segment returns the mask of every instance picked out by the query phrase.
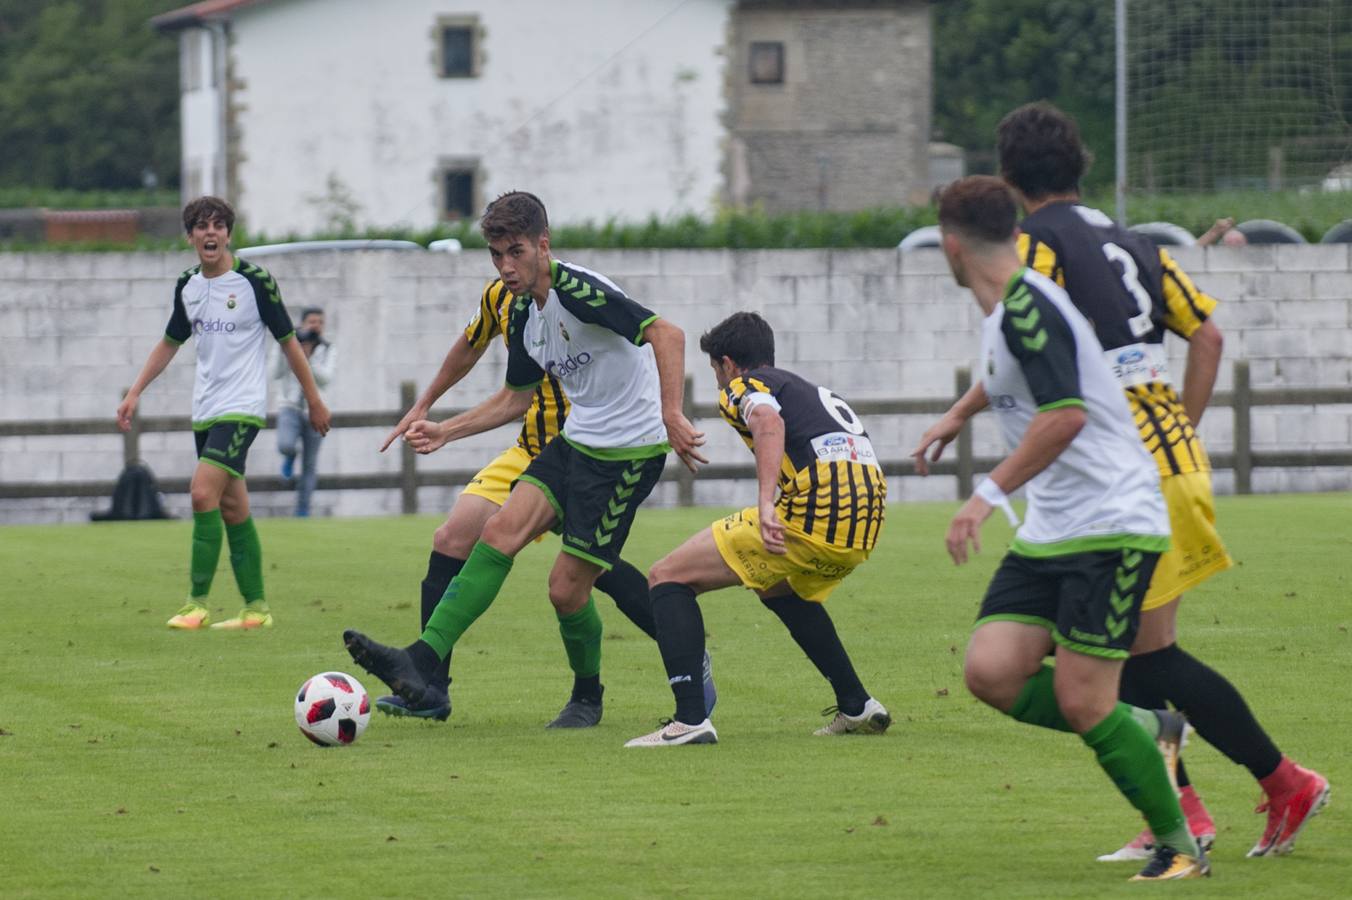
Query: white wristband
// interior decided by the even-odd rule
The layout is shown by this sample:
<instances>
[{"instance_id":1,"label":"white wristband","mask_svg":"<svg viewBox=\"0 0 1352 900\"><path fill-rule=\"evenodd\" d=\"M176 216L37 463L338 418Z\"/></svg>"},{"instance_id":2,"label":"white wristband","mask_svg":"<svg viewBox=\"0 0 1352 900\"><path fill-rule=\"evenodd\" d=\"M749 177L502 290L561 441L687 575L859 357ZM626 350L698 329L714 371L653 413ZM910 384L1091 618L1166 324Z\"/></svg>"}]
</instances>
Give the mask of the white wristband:
<instances>
[{"instance_id":1,"label":"white wristband","mask_svg":"<svg viewBox=\"0 0 1352 900\"><path fill-rule=\"evenodd\" d=\"M1003 511L1011 526L1018 527L1021 522L1013 509L1005 492L991 478L986 478L976 486L974 493L993 507L998 507Z\"/></svg>"}]
</instances>

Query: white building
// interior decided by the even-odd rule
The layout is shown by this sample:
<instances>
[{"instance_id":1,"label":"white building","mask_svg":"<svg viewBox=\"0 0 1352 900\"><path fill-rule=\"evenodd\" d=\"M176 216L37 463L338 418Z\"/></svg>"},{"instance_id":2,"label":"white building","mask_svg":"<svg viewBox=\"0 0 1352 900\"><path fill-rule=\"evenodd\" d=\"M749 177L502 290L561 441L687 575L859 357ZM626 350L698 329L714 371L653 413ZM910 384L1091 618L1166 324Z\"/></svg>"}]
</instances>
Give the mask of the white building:
<instances>
[{"instance_id":1,"label":"white building","mask_svg":"<svg viewBox=\"0 0 1352 900\"><path fill-rule=\"evenodd\" d=\"M558 221L640 220L759 203L770 209L852 209L923 197L927 183L925 147L929 129L929 21L927 0L828 2L737 0L396 0L206 0L152 19L154 26L180 36L184 197L214 192L234 201L253 232L275 237L334 229L343 225L432 227L437 221L477 216L486 201L507 189L528 189L543 196Z\"/></svg>"}]
</instances>

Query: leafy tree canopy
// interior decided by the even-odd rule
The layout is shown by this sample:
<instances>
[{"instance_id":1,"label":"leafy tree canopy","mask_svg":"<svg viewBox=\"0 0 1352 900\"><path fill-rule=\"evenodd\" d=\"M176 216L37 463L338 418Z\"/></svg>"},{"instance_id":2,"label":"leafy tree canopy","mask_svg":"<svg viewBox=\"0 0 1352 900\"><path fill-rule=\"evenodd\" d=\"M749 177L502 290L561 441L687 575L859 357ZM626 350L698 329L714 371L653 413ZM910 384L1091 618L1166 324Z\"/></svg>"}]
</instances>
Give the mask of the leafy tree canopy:
<instances>
[{"instance_id":1,"label":"leafy tree canopy","mask_svg":"<svg viewBox=\"0 0 1352 900\"><path fill-rule=\"evenodd\" d=\"M178 43L148 26L149 17L183 4L173 0L0 0L0 148L0 187L45 187L67 189L112 189L141 187L147 169L162 186L179 182Z\"/></svg>"}]
</instances>

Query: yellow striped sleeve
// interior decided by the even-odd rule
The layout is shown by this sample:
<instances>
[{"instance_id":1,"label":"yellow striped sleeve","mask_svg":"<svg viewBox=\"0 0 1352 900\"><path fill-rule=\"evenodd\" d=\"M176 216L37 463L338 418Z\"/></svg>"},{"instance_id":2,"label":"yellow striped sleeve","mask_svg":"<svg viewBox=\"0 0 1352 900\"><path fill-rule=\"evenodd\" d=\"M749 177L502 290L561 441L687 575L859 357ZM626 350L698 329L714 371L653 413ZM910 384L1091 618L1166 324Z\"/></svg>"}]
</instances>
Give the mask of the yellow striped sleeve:
<instances>
[{"instance_id":1,"label":"yellow striped sleeve","mask_svg":"<svg viewBox=\"0 0 1352 900\"><path fill-rule=\"evenodd\" d=\"M1048 245L1021 231L1017 238L1017 249L1020 257L1028 267L1053 280L1064 289L1064 273L1060 266L1055 251Z\"/></svg>"},{"instance_id":2,"label":"yellow striped sleeve","mask_svg":"<svg viewBox=\"0 0 1352 900\"><path fill-rule=\"evenodd\" d=\"M1216 299L1198 289L1187 274L1181 269L1164 248L1159 248L1159 254L1163 273L1162 288L1166 306L1164 323L1167 328L1185 338L1189 338L1212 314L1217 304Z\"/></svg>"},{"instance_id":3,"label":"yellow striped sleeve","mask_svg":"<svg viewBox=\"0 0 1352 900\"><path fill-rule=\"evenodd\" d=\"M500 308L502 297L506 292L503 284L499 279L487 284L482 294L479 306L474 316L466 327L464 334L470 345L477 349L486 348L493 337L503 332L500 314Z\"/></svg>"},{"instance_id":4,"label":"yellow striped sleeve","mask_svg":"<svg viewBox=\"0 0 1352 900\"><path fill-rule=\"evenodd\" d=\"M719 410L722 416L732 426L740 429L744 427L737 403L746 391L746 385L742 378L733 380L727 387L720 392Z\"/></svg>"}]
</instances>

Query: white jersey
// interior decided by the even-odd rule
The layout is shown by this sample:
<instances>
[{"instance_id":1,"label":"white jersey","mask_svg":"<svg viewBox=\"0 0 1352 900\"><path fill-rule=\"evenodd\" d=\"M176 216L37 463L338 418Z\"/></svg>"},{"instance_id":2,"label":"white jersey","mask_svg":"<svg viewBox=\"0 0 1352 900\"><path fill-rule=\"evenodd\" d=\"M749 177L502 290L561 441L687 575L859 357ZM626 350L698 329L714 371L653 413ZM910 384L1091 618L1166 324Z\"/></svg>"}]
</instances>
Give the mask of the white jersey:
<instances>
[{"instance_id":1,"label":"white jersey","mask_svg":"<svg viewBox=\"0 0 1352 900\"><path fill-rule=\"evenodd\" d=\"M1106 362L1094 329L1058 285L1033 270L1024 269L1009 282L1003 302L982 322L983 384L1008 446L1017 446L1037 412L1072 405L1086 409L1087 422L1065 451L1027 484L1028 509L1010 550L1018 555L1038 557L1126 547L1162 551L1168 547L1170 528L1156 465L1141 442L1121 387Z\"/></svg>"},{"instance_id":2,"label":"white jersey","mask_svg":"<svg viewBox=\"0 0 1352 900\"><path fill-rule=\"evenodd\" d=\"M192 413L193 428L200 431L221 420L245 421L263 427L267 412L267 333L281 342L295 333L273 277L265 270L236 256L232 269L211 279L203 276L198 265L182 273L176 286L173 312L164 336L177 345L195 335L197 360Z\"/></svg>"},{"instance_id":3,"label":"white jersey","mask_svg":"<svg viewBox=\"0 0 1352 900\"><path fill-rule=\"evenodd\" d=\"M542 308L530 297L516 297L509 315L507 385L516 390L532 389L548 374L559 382L571 405L561 435L585 451L629 450L650 451L638 455L656 455L669 450L662 416L659 379L652 347L641 343L643 331L657 316L625 295L612 281L588 269L552 260L553 285Z\"/></svg>"}]
</instances>

